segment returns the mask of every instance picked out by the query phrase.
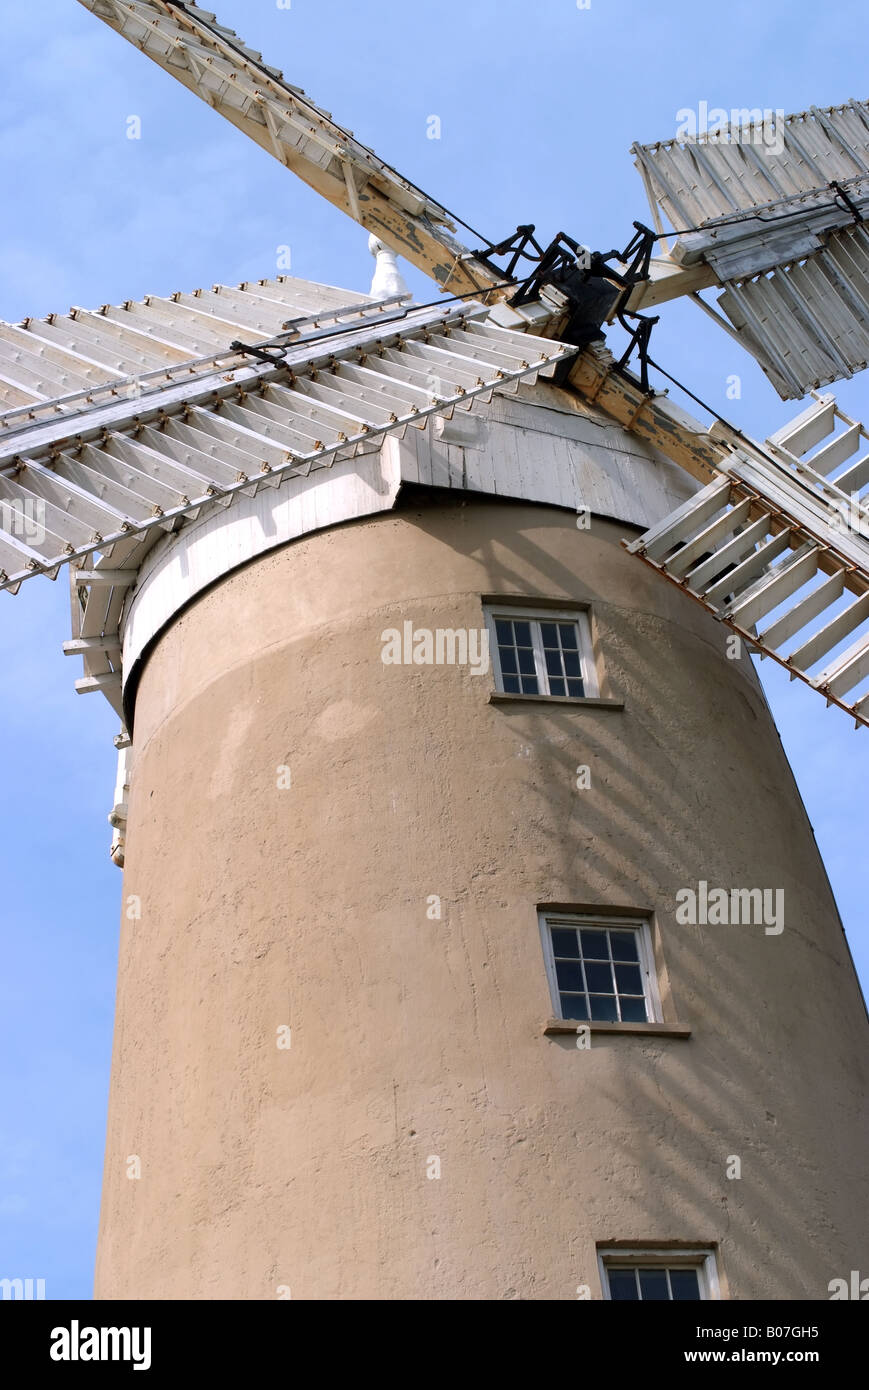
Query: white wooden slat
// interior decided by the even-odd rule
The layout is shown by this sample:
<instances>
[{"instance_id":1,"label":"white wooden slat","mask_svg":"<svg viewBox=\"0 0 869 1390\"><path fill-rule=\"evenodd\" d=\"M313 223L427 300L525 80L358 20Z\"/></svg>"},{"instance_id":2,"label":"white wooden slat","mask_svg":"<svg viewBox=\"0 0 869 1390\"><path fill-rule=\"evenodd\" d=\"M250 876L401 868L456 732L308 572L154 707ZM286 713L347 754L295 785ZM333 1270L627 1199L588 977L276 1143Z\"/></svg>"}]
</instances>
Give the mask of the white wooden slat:
<instances>
[{"instance_id":1,"label":"white wooden slat","mask_svg":"<svg viewBox=\"0 0 869 1390\"><path fill-rule=\"evenodd\" d=\"M826 691L838 697L843 696L860 684L869 674L869 634L864 633L837 661L815 678L814 684L822 691Z\"/></svg>"},{"instance_id":2,"label":"white wooden slat","mask_svg":"<svg viewBox=\"0 0 869 1390\"><path fill-rule=\"evenodd\" d=\"M283 401L289 408L291 423L289 428L277 425L273 429L279 438L284 433L289 447L291 434L303 427L308 432L315 431L314 448L328 447L343 440L366 434L372 429L397 424L396 414L383 406L370 407L327 385L324 379L314 382L299 378L284 394ZM262 416L253 416L254 422L261 420Z\"/></svg>"},{"instance_id":3,"label":"white wooden slat","mask_svg":"<svg viewBox=\"0 0 869 1390\"><path fill-rule=\"evenodd\" d=\"M309 409L312 402L321 408L321 418L327 423L334 418L336 429L352 434L363 432L375 424L397 423L395 412L372 392L368 392L365 398L360 399L343 391L339 383L332 384L328 374L319 373L316 380L301 377L294 383L291 395L295 397L300 409Z\"/></svg>"},{"instance_id":4,"label":"white wooden slat","mask_svg":"<svg viewBox=\"0 0 869 1390\"><path fill-rule=\"evenodd\" d=\"M15 594L21 584L6 583L9 577L23 572L29 562L42 563L42 556L0 528L0 577L3 581L3 587Z\"/></svg>"},{"instance_id":5,"label":"white wooden slat","mask_svg":"<svg viewBox=\"0 0 869 1390\"><path fill-rule=\"evenodd\" d=\"M389 378L416 386L424 391L430 403L437 378L431 367L431 363L426 359L416 357L409 352L390 347L379 353L362 354L358 363L373 371L382 373ZM454 377L458 376L462 380L456 380L455 384L473 385L471 373L452 373Z\"/></svg>"},{"instance_id":6,"label":"white wooden slat","mask_svg":"<svg viewBox=\"0 0 869 1390\"><path fill-rule=\"evenodd\" d=\"M379 307L377 302L362 294L356 294L345 289L288 276L272 277L253 282L243 282L242 288L249 288L258 296L283 304L289 302L303 309L306 314L312 315L366 307L374 311Z\"/></svg>"},{"instance_id":7,"label":"white wooden slat","mask_svg":"<svg viewBox=\"0 0 869 1390\"><path fill-rule=\"evenodd\" d=\"M246 466L241 470L249 476L259 473L264 462L274 467L284 465L292 451L275 444L260 433L237 421L236 417L243 412L232 402L225 414L206 411L200 407L192 407L187 417L194 426L241 451L248 456Z\"/></svg>"},{"instance_id":8,"label":"white wooden slat","mask_svg":"<svg viewBox=\"0 0 869 1390\"><path fill-rule=\"evenodd\" d=\"M0 360L23 367L35 378L36 389L45 397L60 396L72 391L81 391L94 382L104 381L104 374L96 364L89 364L70 353L61 353L11 325L0 337Z\"/></svg>"},{"instance_id":9,"label":"white wooden slat","mask_svg":"<svg viewBox=\"0 0 869 1390\"><path fill-rule=\"evenodd\" d=\"M304 457L322 446L325 435L332 442L340 431L340 425L332 426L332 420L312 406L308 406L289 391L284 394L288 402L285 409L273 402L271 411L248 410L245 403L229 402L222 412L225 422L239 426L240 437L244 438L252 451L260 444L271 444L276 452L267 456L264 461L277 466L291 456ZM249 431L248 435L240 435L243 430Z\"/></svg>"},{"instance_id":10,"label":"white wooden slat","mask_svg":"<svg viewBox=\"0 0 869 1390\"><path fill-rule=\"evenodd\" d=\"M226 298L222 304L213 303L219 296L208 297L205 291L191 294L180 292L170 297L149 296L144 305L145 311L157 321L164 323L174 332L181 331L200 353L217 345L227 345L240 335L255 334L255 341L275 335L280 327L276 315L269 319L262 315L256 315L235 309Z\"/></svg>"},{"instance_id":11,"label":"white wooden slat","mask_svg":"<svg viewBox=\"0 0 869 1390\"><path fill-rule=\"evenodd\" d=\"M194 469L206 472L211 476L215 488L229 487L237 478L239 471L245 471L253 461L252 455L209 432L199 430L191 423L179 417L168 417L159 431L147 426L141 436L149 446L184 464L189 462Z\"/></svg>"},{"instance_id":12,"label":"white wooden slat","mask_svg":"<svg viewBox=\"0 0 869 1390\"><path fill-rule=\"evenodd\" d=\"M859 450L862 431L860 424L854 424L828 444L812 455L809 461L813 470L824 475L830 474L855 453Z\"/></svg>"},{"instance_id":13,"label":"white wooden slat","mask_svg":"<svg viewBox=\"0 0 869 1390\"><path fill-rule=\"evenodd\" d=\"M513 370L524 365L532 366L539 355L536 351L534 337L523 335L524 341L517 344L501 342L486 335L477 334L468 330L454 329L447 335L439 335L436 340L441 346L445 343L453 346L456 351L461 351L467 346L469 356L475 360L508 370Z\"/></svg>"},{"instance_id":14,"label":"white wooden slat","mask_svg":"<svg viewBox=\"0 0 869 1390\"><path fill-rule=\"evenodd\" d=\"M818 548L810 543L806 543L793 552L782 562L762 578L757 585L737 595L723 610L733 621L746 628L753 627L758 620L771 612L800 589L817 573L819 553Z\"/></svg>"},{"instance_id":15,"label":"white wooden slat","mask_svg":"<svg viewBox=\"0 0 869 1390\"><path fill-rule=\"evenodd\" d=\"M382 394L384 399L395 403L393 408L400 406L407 411L414 405L418 406L430 404L431 394L422 387L400 377L388 369L387 364L379 363L379 370L370 364L378 359L369 359L364 367L353 362L343 361L337 365L336 375L342 384L342 389L350 390L354 385Z\"/></svg>"},{"instance_id":16,"label":"white wooden slat","mask_svg":"<svg viewBox=\"0 0 869 1390\"><path fill-rule=\"evenodd\" d=\"M39 557L42 562L50 566L63 559L65 547L70 544L68 537L71 529L79 530L75 522L65 526L63 512L46 504L35 511L33 505L35 498L19 485L11 486L8 479L0 478L0 525L9 543L15 545L21 543L29 557ZM80 535L80 542L85 543L91 538L88 532Z\"/></svg>"},{"instance_id":17,"label":"white wooden slat","mask_svg":"<svg viewBox=\"0 0 869 1390\"><path fill-rule=\"evenodd\" d=\"M94 536L115 533L128 518L125 512L59 473L34 459L23 458L23 475L30 490L36 495L50 501L87 527ZM72 540L71 533L66 539Z\"/></svg>"},{"instance_id":18,"label":"white wooden slat","mask_svg":"<svg viewBox=\"0 0 869 1390\"><path fill-rule=\"evenodd\" d=\"M105 381L113 381L120 375L131 375L139 371L153 370L175 358L133 331L127 332L113 324L107 326L99 313L78 313L73 317L54 316L51 320L27 320L28 331L54 343L62 350L69 344L74 352L77 348L106 366ZM0 324L0 335L5 334L5 325ZM179 355L178 360L183 361L188 359Z\"/></svg>"},{"instance_id":19,"label":"white wooden slat","mask_svg":"<svg viewBox=\"0 0 869 1390\"><path fill-rule=\"evenodd\" d=\"M106 438L104 452L132 465L139 475L147 476L162 484L180 500L203 496L213 481L205 474L180 465L164 451L157 451L139 439L117 433Z\"/></svg>"},{"instance_id":20,"label":"white wooden slat","mask_svg":"<svg viewBox=\"0 0 869 1390\"><path fill-rule=\"evenodd\" d=\"M728 504L732 488L730 479L716 478L697 493L689 498L671 514L626 548L634 554L639 551L657 561L679 545L701 525L720 513Z\"/></svg>"},{"instance_id":21,"label":"white wooden slat","mask_svg":"<svg viewBox=\"0 0 869 1390\"><path fill-rule=\"evenodd\" d=\"M789 654L788 660L790 664L803 670L808 670L869 616L869 593L865 593L847 606L844 610L835 616L825 625Z\"/></svg>"},{"instance_id":22,"label":"white wooden slat","mask_svg":"<svg viewBox=\"0 0 869 1390\"><path fill-rule=\"evenodd\" d=\"M45 400L88 387L88 378L80 372L75 372L20 349L0 339L0 369L9 374L19 386L41 399Z\"/></svg>"},{"instance_id":23,"label":"white wooden slat","mask_svg":"<svg viewBox=\"0 0 869 1390\"><path fill-rule=\"evenodd\" d=\"M791 637L795 635L811 621L840 598L844 592L844 571L839 571L820 582L815 588L786 613L776 620L758 636L764 646L773 649L780 647Z\"/></svg>"},{"instance_id":24,"label":"white wooden slat","mask_svg":"<svg viewBox=\"0 0 869 1390\"><path fill-rule=\"evenodd\" d=\"M749 296L745 286L730 284L718 300L719 306L741 334L740 341L757 359L779 393L784 398L798 398L802 393L801 376L792 370L789 361L792 351L791 343L778 331L778 319L765 308L761 291Z\"/></svg>"},{"instance_id":25,"label":"white wooden slat","mask_svg":"<svg viewBox=\"0 0 869 1390\"><path fill-rule=\"evenodd\" d=\"M143 467L138 468L129 463L126 450L116 454L101 446L86 444L77 457L105 482L112 481L123 488L142 503L165 510L171 510L182 503L184 495L177 490L166 485ZM142 463L147 462L142 455Z\"/></svg>"},{"instance_id":26,"label":"white wooden slat","mask_svg":"<svg viewBox=\"0 0 869 1390\"><path fill-rule=\"evenodd\" d=\"M42 399L15 380L15 378L0 366L0 397L5 407L24 410L28 407L42 405Z\"/></svg>"},{"instance_id":27,"label":"white wooden slat","mask_svg":"<svg viewBox=\"0 0 869 1390\"><path fill-rule=\"evenodd\" d=\"M61 335L61 344L55 342L51 335L55 330L43 322L28 319L27 326L0 324L0 337L12 342L20 342L35 352L62 366L71 364L86 377L88 384L95 388L103 387L113 382L121 381L130 374L118 360L118 355L80 338Z\"/></svg>"},{"instance_id":28,"label":"white wooden slat","mask_svg":"<svg viewBox=\"0 0 869 1390\"><path fill-rule=\"evenodd\" d=\"M862 227L833 229L824 247L802 264L778 267L771 275L737 285L730 282L718 303L737 328L748 327L745 346L753 353L784 398L796 398L821 385L852 375L865 367L869 358L869 237Z\"/></svg>"},{"instance_id":29,"label":"white wooden slat","mask_svg":"<svg viewBox=\"0 0 869 1390\"><path fill-rule=\"evenodd\" d=\"M236 336L233 327L227 324L223 333L209 331L206 316L190 316L182 305L172 312L154 296L149 296L148 301L132 302L120 309L110 305L100 316L104 323L116 328L121 336L131 332L146 339L168 354L179 354L179 361L188 361L224 343L226 338Z\"/></svg>"},{"instance_id":30,"label":"white wooden slat","mask_svg":"<svg viewBox=\"0 0 869 1390\"><path fill-rule=\"evenodd\" d=\"M413 399L407 386L401 396L385 378L378 378L377 373L368 373L368 379L359 380L343 370L319 374L317 387L329 393L319 397L339 406L343 403L353 416L367 423L382 422L392 423L418 409L420 404L430 405L432 398L422 399L424 393L418 392L419 399Z\"/></svg>"},{"instance_id":31,"label":"white wooden slat","mask_svg":"<svg viewBox=\"0 0 869 1390\"><path fill-rule=\"evenodd\" d=\"M806 410L768 437L767 443L784 447L792 454L801 457L831 433L835 425L835 396L826 395L814 401Z\"/></svg>"},{"instance_id":32,"label":"white wooden slat","mask_svg":"<svg viewBox=\"0 0 869 1390\"><path fill-rule=\"evenodd\" d=\"M30 540L30 545L51 560L64 551L65 546L81 546L94 541L94 528L64 507L61 489L56 495L46 494L30 470L23 469L12 484L9 479L0 477L0 499L14 507L18 504L22 516L45 528L46 535L42 541ZM37 487L27 486L35 480Z\"/></svg>"},{"instance_id":33,"label":"white wooden slat","mask_svg":"<svg viewBox=\"0 0 869 1390\"><path fill-rule=\"evenodd\" d=\"M745 499L706 526L692 539L688 541L666 561L666 570L672 575L678 578L684 577L695 561L707 551L715 551L721 541L728 537L746 521L751 505L750 499Z\"/></svg>"},{"instance_id":34,"label":"white wooden slat","mask_svg":"<svg viewBox=\"0 0 869 1390\"><path fill-rule=\"evenodd\" d=\"M264 393L255 397L250 395L240 396L237 402L230 402L223 412L232 418L234 409L240 407L245 413L242 422L247 421L268 436L270 422L274 422L276 438L289 450L304 455L313 452L318 440L322 440L325 419L307 399L276 382L269 384Z\"/></svg>"},{"instance_id":35,"label":"white wooden slat","mask_svg":"<svg viewBox=\"0 0 869 1390\"><path fill-rule=\"evenodd\" d=\"M763 515L735 536L712 557L698 565L684 577L688 588L703 593L706 601L714 605L725 596L738 593L760 570L770 560L776 557L787 546L787 533L767 539L769 528L769 515ZM723 574L724 568L729 568L729 573Z\"/></svg>"},{"instance_id":36,"label":"white wooden slat","mask_svg":"<svg viewBox=\"0 0 869 1390\"><path fill-rule=\"evenodd\" d=\"M852 491L859 492L869 480L869 453L867 453L841 473L835 480L837 488L849 495Z\"/></svg>"},{"instance_id":37,"label":"white wooden slat","mask_svg":"<svg viewBox=\"0 0 869 1390\"><path fill-rule=\"evenodd\" d=\"M476 364L481 374L489 377L496 376L499 370L509 372L518 368L523 370L532 366L530 349L526 349L526 354L510 354L489 349L487 345L475 346L472 340L470 346L460 340L454 340L454 335L431 332L424 339L425 345L436 351L443 351L458 365L464 365L471 371ZM533 344L533 339L528 338L528 342Z\"/></svg>"},{"instance_id":38,"label":"white wooden slat","mask_svg":"<svg viewBox=\"0 0 869 1390\"><path fill-rule=\"evenodd\" d=\"M213 291L201 290L190 293L182 292L171 301L192 309L198 314L213 318L220 324L225 321L235 326L237 333L257 333L257 340L279 334L288 315L283 305L254 300L253 296L248 297L248 302L231 291L222 289Z\"/></svg>"},{"instance_id":39,"label":"white wooden slat","mask_svg":"<svg viewBox=\"0 0 869 1390\"><path fill-rule=\"evenodd\" d=\"M471 389L480 384L483 379L474 359L453 357L448 350L419 341L404 341L400 349L390 348L383 354L389 361L412 364L414 369L425 374L431 383Z\"/></svg>"},{"instance_id":40,"label":"white wooden slat","mask_svg":"<svg viewBox=\"0 0 869 1390\"><path fill-rule=\"evenodd\" d=\"M61 477L68 479L86 491L91 492L98 500L108 502L122 513L127 524L135 524L153 516L153 506L138 494L105 475L95 450L89 455L85 452L80 456L61 455L56 462L56 470Z\"/></svg>"},{"instance_id":41,"label":"white wooden slat","mask_svg":"<svg viewBox=\"0 0 869 1390\"><path fill-rule=\"evenodd\" d=\"M823 266L819 257L816 261L809 260L803 265L796 265L782 272L776 271L768 284L774 286L790 318L799 321L810 342L820 346L818 376L825 370L834 370L837 379L853 375L852 359L856 349L860 326L851 317L847 305L836 302L835 287L824 283Z\"/></svg>"}]
</instances>

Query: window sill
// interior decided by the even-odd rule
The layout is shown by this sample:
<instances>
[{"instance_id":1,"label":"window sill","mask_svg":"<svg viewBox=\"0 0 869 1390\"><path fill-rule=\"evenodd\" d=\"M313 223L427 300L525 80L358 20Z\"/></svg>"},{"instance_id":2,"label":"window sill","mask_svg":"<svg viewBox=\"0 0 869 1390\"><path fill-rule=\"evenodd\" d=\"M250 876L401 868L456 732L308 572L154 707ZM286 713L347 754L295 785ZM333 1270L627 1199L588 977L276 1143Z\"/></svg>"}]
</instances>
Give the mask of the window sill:
<instances>
[{"instance_id":1,"label":"window sill","mask_svg":"<svg viewBox=\"0 0 869 1390\"><path fill-rule=\"evenodd\" d=\"M544 1035L575 1035L580 1028L587 1027L592 1033L623 1034L634 1034L650 1036L663 1036L686 1039L691 1036L691 1027L659 1021L640 1023L549 1019L543 1029Z\"/></svg>"},{"instance_id":2,"label":"window sill","mask_svg":"<svg viewBox=\"0 0 869 1390\"><path fill-rule=\"evenodd\" d=\"M538 703L550 705L580 706L620 710L624 710L624 701L595 697L584 697L537 695L494 691L489 694L489 703Z\"/></svg>"}]
</instances>

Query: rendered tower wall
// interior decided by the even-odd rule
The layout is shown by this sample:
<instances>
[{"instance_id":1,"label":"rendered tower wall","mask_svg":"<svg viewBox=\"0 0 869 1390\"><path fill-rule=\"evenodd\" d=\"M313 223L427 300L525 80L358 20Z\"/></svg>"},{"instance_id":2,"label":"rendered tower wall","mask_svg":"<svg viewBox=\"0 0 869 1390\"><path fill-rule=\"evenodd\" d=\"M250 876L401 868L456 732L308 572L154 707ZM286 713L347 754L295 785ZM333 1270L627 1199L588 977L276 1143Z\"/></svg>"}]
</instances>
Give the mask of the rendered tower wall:
<instances>
[{"instance_id":1,"label":"rendered tower wall","mask_svg":"<svg viewBox=\"0 0 869 1390\"><path fill-rule=\"evenodd\" d=\"M715 1246L723 1297L819 1299L865 1255L866 1017L829 886L795 785L749 659L728 660L722 628L620 548L631 527L596 513L588 532L565 507L467 492L405 488L394 507L312 531L233 570L185 606L145 646L128 694L136 716L124 900L139 899L142 916L122 920L117 1020L96 1293L99 1298L275 1298L284 1287L296 1298L574 1298L581 1284L600 1298L599 1244ZM485 597L589 605L601 695L624 706L491 702L492 679L457 666L385 666L380 635L388 628L480 628ZM572 1035L543 1032L552 1010L538 927L539 906L649 914L664 1023L691 1028L691 1035L594 1034L586 1052ZM675 893L698 884L783 889L786 927L678 925ZM504 432L482 447L497 478ZM638 496L653 470L635 461ZM576 788L577 766L590 767L591 788ZM731 1155L742 1158L742 1178L726 1178ZM141 1178L127 1178L129 1155L140 1157ZM432 894L441 899L441 920L427 915ZM519 456L529 436L513 421Z\"/></svg>"}]
</instances>

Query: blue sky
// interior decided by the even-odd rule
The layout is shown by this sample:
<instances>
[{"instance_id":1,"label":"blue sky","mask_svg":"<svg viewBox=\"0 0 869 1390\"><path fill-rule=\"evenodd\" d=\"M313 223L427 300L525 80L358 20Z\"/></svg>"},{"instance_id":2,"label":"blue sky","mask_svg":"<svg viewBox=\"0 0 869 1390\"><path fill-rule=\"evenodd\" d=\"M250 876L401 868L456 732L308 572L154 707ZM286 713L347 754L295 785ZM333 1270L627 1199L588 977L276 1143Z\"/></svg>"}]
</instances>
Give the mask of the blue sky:
<instances>
[{"instance_id":1,"label":"blue sky","mask_svg":"<svg viewBox=\"0 0 869 1390\"><path fill-rule=\"evenodd\" d=\"M629 146L674 134L677 110L698 105L796 110L865 97L866 1L736 0L718 7L689 0L595 0L581 11L574 0L442 0L436 7L394 0L291 0L219 0L219 16L386 159L493 240L532 220L546 240L562 229L598 250L627 242L633 219L650 215ZM277 247L290 245L294 275L367 291L372 267L364 234L72 0L40 0L40 4L5 6L0 67L0 169L7 213L0 223L0 317L8 319L275 274ZM27 582L15 599L0 593L0 754L4 791L2 958L0 1013L0 1277L46 1278L48 1297L90 1297L101 1176L113 1009L121 877L108 858L116 720L100 696L75 696L76 663L60 653L68 631L68 589L62 578ZM761 669L771 706L834 887L865 989L869 983L869 945L862 884L869 735L768 662ZM749 357L692 306L665 306L652 349L656 359L734 422L761 439L792 416ZM834 388L845 410L869 418L869 383L866 376ZM418 300L435 298L429 282L409 272ZM742 376L742 400L725 400L726 379ZM141 117L142 139L126 139L128 116ZM441 117L441 140L426 138L429 116Z\"/></svg>"}]
</instances>

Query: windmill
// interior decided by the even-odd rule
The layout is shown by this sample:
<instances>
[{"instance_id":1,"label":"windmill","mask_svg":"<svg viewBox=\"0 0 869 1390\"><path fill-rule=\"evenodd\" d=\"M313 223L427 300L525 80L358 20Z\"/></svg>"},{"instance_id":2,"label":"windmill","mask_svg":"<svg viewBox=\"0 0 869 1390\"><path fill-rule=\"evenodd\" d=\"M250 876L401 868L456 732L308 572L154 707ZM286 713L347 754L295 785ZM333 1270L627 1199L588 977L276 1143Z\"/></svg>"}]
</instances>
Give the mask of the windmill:
<instances>
[{"instance_id":1,"label":"windmill","mask_svg":"<svg viewBox=\"0 0 869 1390\"><path fill-rule=\"evenodd\" d=\"M408 559L403 528L387 529L403 503L426 539L419 567L482 597L499 685L486 705L515 723L516 702L549 699L560 718L571 704L600 721L581 734L601 760L614 759L618 740L604 722L629 705L638 684L720 682L690 643L723 628L864 724L869 723L868 433L821 389L866 367L869 346L869 109L864 102L634 149L655 227L636 221L623 247L599 253L561 232L547 247L525 223L498 243L468 248L459 238L461 221L354 137L215 18L195 5L166 0L79 0L86 7L365 229L380 263L372 296L304 284L286 276L0 326L0 587L14 593L27 578L70 571L72 638L66 653L82 657L81 693L102 692L122 721L112 857L126 867L125 901L131 909L118 1001L125 1036L148 1028L147 1008L166 1020L166 1048L177 1048L167 1115L188 1101L204 1057L185 1033L201 960L187 956L176 929L192 920L219 957L195 894L242 904L240 938L257 962L280 942L274 901L257 928L246 878L235 858L209 861L208 883L180 870L168 893L159 868L161 840L189 836L191 862L213 837L224 849L257 819L235 754L256 737L276 738L270 651L287 640L311 643L310 669L330 661L315 632L335 632L346 665L360 658L340 619L357 574L368 610L424 607L425 584L394 587ZM699 959L656 924L662 884L702 878L689 864L714 863L722 874L752 857L743 808L697 832L696 854L684 840L686 814L642 735L644 818L682 843L684 862L674 867L646 826L639 836L645 887L615 853L611 893L603 900L605 853L588 868L580 891L531 827L519 878L536 890L553 1011L543 1031L559 1058L583 1023L599 1038L689 1039L657 967L662 956L682 981L683 999ZM148 1232L126 1211L118 1148L146 1134L156 1153L161 1128L159 1086L119 1042L113 1096L98 1287L110 1296L206 1296L204 1288L259 1290L284 1278L273 1259L249 1273L251 1243L266 1235L250 1212L240 1221L246 1283L215 1274L225 1236L196 1235L191 1213L174 1210L165 1186L145 1202ZM655 307L689 296L760 363L782 399L813 399L788 427L758 443L721 418L708 429L649 386ZM635 672L601 677L592 585L581 571L577 608L560 539L536 579L511 518L571 507L581 519L602 518L599 558L626 605L626 592L654 576L658 620L685 633L674 639L666 677L637 649ZM751 713L766 742L740 728L745 694L730 690L719 711L729 757L747 737L795 842L778 867L792 893L809 858L808 900L826 919L824 941L836 967L820 981L819 1019L841 988L847 1018L835 1052L847 1065L841 1103L853 1108L860 1087L858 996L834 908L770 734L768 715L755 695ZM694 1250L672 1224L636 1252L624 1243L632 1232L585 1233L609 1297L672 1296L682 1278L700 1298L721 1290L717 1235L707 1220ZM376 917L387 882L393 898L442 898L392 881L391 832L372 832L384 878L355 860L353 843L366 819L338 818L346 859L337 865L314 835L335 814L312 792L305 827L296 827L304 912L334 924L334 905L317 904L331 874L349 880L354 913ZM226 731L226 766L213 793L235 804L205 820L191 795L189 771L200 745L188 709L212 660L216 725ZM378 1125L399 1138L398 1095L432 1122L433 1086L421 1047L405 1084L391 1082L396 1112L378 1113L389 1073L376 1074L364 1206L384 1190ZM360 1230L364 1289L414 1297L421 1288L398 1230L387 1241L397 1272L383 1276L383 1250L352 1203L338 1204ZM386 757L370 727L373 688L360 705L338 677L327 709L311 717L322 765L348 729ZM440 573L457 495L488 498L454 572ZM412 859L463 859L439 820L417 808ZM294 1163L330 1148L329 1122L291 1083L268 1080L308 1108ZM204 1116L190 1131L172 1128L190 1166L225 1103L214 1095L220 1059L204 1085ZM394 710L410 773L421 778L420 748L452 762L435 718L422 746ZM394 274L394 254L429 275L441 297L416 306ZM792 1296L818 1267L794 1243L772 1297ZM766 979L775 969L762 937L779 933L778 917L756 921L750 968ZM451 1287L479 1297L491 1273L466 1250ZM323 1297L349 1289L338 1241L316 1286ZM470 1174L466 1198L481 1190L469 1138L478 1102L463 1117L457 1151ZM158 1228L169 1218L188 1232L184 1269ZM274 1117L256 1110L258 1139L278 1171ZM746 1249L725 1256L729 1282L738 1293L751 1262ZM516 573L495 575L501 531L516 545ZM215 1171L225 1196L243 1180L246 1158ZM836 1207L837 1258L850 1259L846 1206ZM288 578L299 585L301 609L274 617ZM610 669L641 628L615 624ZM718 750L697 751L696 787L719 764ZM605 344L610 325L621 324L629 344L618 360ZM176 951L182 1001L156 961ZM591 987L591 967L611 967L612 999ZM297 1239L309 1265L317 1248L316 1216ZM758 1055L749 1048L735 1089L748 1094ZM361 976L380 970L379 944L367 937ZM457 696L441 690L453 728L469 716ZM279 792L298 786L301 774L277 758ZM253 975L241 987L236 1020L243 1034ZM493 1219L478 1229L482 1261L493 1248ZM658 739L684 751L658 709ZM522 1104L545 1082L531 1063ZM492 1114L486 1110L481 1152L490 1158ZM337 536L336 578L321 568ZM318 688L296 673L307 708ZM590 843L608 839L592 810ZM303 1205L317 1207L316 1183L303 1186ZM600 1108L595 1144L614 1119ZM622 999L617 980L645 981ZM201 1163L192 1203L205 1200ZM820 1096L825 1054L810 1082ZM702 700L685 721L703 727ZM668 1291L644 1296L643 1277Z\"/></svg>"}]
</instances>

